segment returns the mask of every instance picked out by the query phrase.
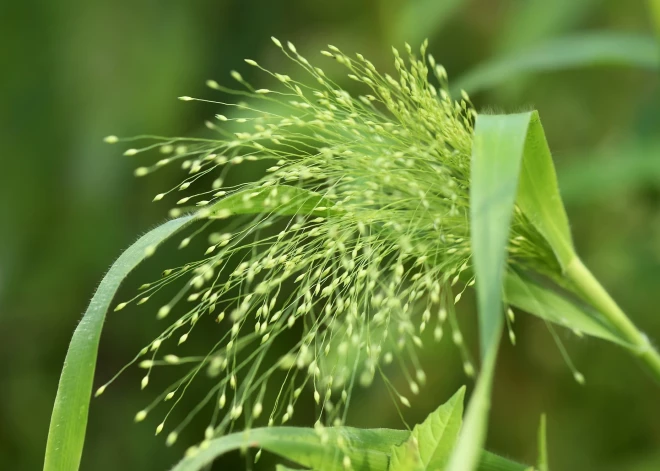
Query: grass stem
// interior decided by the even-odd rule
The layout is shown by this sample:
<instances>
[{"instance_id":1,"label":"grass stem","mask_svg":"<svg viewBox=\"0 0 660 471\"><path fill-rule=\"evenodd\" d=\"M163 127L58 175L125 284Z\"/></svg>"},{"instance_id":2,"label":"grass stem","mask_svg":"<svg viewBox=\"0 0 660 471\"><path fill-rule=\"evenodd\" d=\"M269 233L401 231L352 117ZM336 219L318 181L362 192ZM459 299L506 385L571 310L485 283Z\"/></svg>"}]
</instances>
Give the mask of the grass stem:
<instances>
[{"instance_id":1,"label":"grass stem","mask_svg":"<svg viewBox=\"0 0 660 471\"><path fill-rule=\"evenodd\" d=\"M566 267L566 275L576 286L580 294L610 322L614 328L630 342L632 351L650 370L656 380L660 383L660 354L652 345L647 336L638 329L615 302L580 259L576 257Z\"/></svg>"}]
</instances>

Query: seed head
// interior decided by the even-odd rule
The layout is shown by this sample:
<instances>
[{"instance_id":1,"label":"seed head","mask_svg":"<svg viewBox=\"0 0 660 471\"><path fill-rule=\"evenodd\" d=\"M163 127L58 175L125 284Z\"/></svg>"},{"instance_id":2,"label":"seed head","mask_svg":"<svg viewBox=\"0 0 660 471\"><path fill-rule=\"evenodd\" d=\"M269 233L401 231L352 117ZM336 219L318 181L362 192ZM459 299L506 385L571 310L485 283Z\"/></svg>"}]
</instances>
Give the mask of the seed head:
<instances>
[{"instance_id":1,"label":"seed head","mask_svg":"<svg viewBox=\"0 0 660 471\"><path fill-rule=\"evenodd\" d=\"M145 175L176 162L187 173L184 182L154 198L156 202L173 189L197 191L178 200L177 204L195 203L197 226L178 246L184 248L203 231L209 243L197 258L180 267L166 270L158 281L145 285L138 300L152 296L166 285L179 286L179 293L157 311L157 319L175 318L149 347L154 353L161 348L175 348L194 336L196 328L216 329L218 340L210 351L191 357L170 354L150 362L141 386L145 388L155 367L192 368L157 401L183 397L189 382L208 375L210 391L190 414L197 414L207 402L215 407L209 427L213 436L227 432L242 415L248 426L260 419L270 425L292 419L299 396L310 390L326 424L342 424L354 385L368 386L379 378L376 372L401 364L412 395L417 395L427 379L414 352L428 344L427 335L440 340L449 319L453 342L461 352L467 376L475 373L454 310L466 288L475 284L471 266L469 219L470 157L475 113L466 93L454 102L447 88L446 71L422 50L420 60L407 45L407 59L394 49L396 77L380 73L364 56L349 57L334 45L322 53L344 65L363 93L355 95L343 90L300 55L294 45L271 38L277 47L310 75L309 84L293 80L288 75L271 73L276 89L253 88L234 70L230 75L247 89L239 92L250 97L231 115L232 133L222 127L231 119L219 113L210 131L219 133L210 139L162 138L153 145L160 155L155 166L137 168L136 175ZM558 269L552 252L518 210L512 225L509 264L549 273ZM233 167L262 161L267 171L254 181L233 185L224 183ZM284 355L272 346L288 331L301 336ZM189 417L167 437L168 444L174 443ZM411 402L395 389L393 396L408 408ZM226 90L214 81L207 81L209 88ZM176 218L183 210L175 208L171 215ZM272 107L272 100L280 101L281 108ZM210 188L196 189L207 181ZM265 393L274 390L274 400Z\"/></svg>"}]
</instances>

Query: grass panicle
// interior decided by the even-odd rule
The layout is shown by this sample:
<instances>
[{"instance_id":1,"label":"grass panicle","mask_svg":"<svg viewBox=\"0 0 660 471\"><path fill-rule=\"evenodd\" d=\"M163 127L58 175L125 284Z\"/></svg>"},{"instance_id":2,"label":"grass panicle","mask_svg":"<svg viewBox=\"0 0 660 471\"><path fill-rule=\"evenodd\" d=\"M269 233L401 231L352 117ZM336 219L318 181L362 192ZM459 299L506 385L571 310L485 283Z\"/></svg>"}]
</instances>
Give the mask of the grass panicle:
<instances>
[{"instance_id":1,"label":"grass panicle","mask_svg":"<svg viewBox=\"0 0 660 471\"><path fill-rule=\"evenodd\" d=\"M364 94L351 95L298 53L293 44L272 39L276 46L303 70L307 79L300 80L265 69L252 59L245 62L271 76L276 87L256 89L235 71L230 74L242 89L229 89L212 80L206 83L211 90L240 97L237 104L182 96L182 101L201 101L233 107L232 113L206 122L212 138L172 138L148 136L126 139L108 135L106 143L135 142L124 155L161 154L151 165L137 167L135 176L147 176L166 166L178 165L187 175L180 184L155 196L154 201L171 200L173 217L195 210L201 219L178 244L185 251L194 239L204 238L206 247L183 266L166 269L162 278L142 286L136 297L116 304L116 311L134 304L153 304L152 297L171 285L179 287L176 295L164 304L153 306L155 315L165 326L161 334L140 351L133 362L146 370L140 387L147 388L155 367L175 366L186 372L134 417L138 422L146 419L157 406L165 407L155 433L168 429L167 444L173 444L192 417L207 408L210 418L203 441L231 432L240 420L244 427L285 424L293 417L300 394L312 394L318 410L316 428L344 424L352 390L381 376L397 403L408 406L427 378L415 354L427 338L441 339L449 323L451 338L462 354L465 372L472 376L476 370L458 326L455 309L465 289L475 283L472 271L469 226L469 189L474 110L466 93L455 99L449 95L446 72L427 51L426 41L417 55L408 44L404 56L393 48L395 75L380 72L360 54L350 57L332 45L321 53L343 65ZM559 277L560 269L550 247L518 209L513 215L508 264ZM169 424L168 419L192 381L206 376L209 383L208 393L181 423ZM196 356L179 355L176 350L193 339L196 328L217 328L217 344ZM254 181L226 186L230 170L252 162L263 162L264 176ZM408 382L408 390L397 390L381 371L390 362L397 365ZM282 333L295 330L298 343L282 347ZM217 209L215 204L233 197L236 204ZM257 208L251 212L232 208Z\"/></svg>"}]
</instances>

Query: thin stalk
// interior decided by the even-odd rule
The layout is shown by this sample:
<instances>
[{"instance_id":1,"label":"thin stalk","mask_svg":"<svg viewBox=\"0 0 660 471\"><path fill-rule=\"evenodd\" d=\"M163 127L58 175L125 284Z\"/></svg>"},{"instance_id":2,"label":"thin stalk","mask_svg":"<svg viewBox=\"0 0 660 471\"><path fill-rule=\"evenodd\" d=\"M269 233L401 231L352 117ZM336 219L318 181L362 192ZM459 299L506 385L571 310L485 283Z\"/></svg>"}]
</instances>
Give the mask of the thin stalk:
<instances>
[{"instance_id":1,"label":"thin stalk","mask_svg":"<svg viewBox=\"0 0 660 471\"><path fill-rule=\"evenodd\" d=\"M611 324L630 344L630 349L650 370L656 380L660 382L660 354L654 348L646 335L637 328L605 290L579 258L575 257L568 265L565 274L574 284L582 296L608 320Z\"/></svg>"},{"instance_id":2,"label":"thin stalk","mask_svg":"<svg viewBox=\"0 0 660 471\"><path fill-rule=\"evenodd\" d=\"M534 468L521 464L487 451L483 451L479 460L477 471L522 471L533 470Z\"/></svg>"}]
</instances>

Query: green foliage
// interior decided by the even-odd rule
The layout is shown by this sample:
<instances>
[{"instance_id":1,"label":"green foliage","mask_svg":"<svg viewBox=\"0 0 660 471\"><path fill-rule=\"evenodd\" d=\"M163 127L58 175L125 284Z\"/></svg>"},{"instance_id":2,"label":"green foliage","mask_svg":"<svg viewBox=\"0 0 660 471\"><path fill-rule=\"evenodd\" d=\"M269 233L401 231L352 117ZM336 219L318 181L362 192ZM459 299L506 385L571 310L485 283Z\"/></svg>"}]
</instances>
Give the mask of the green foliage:
<instances>
[{"instance_id":1,"label":"green foliage","mask_svg":"<svg viewBox=\"0 0 660 471\"><path fill-rule=\"evenodd\" d=\"M99 341L105 316L114 295L125 277L141 262L150 255L160 243L192 221L193 217L183 217L178 219L169 221L144 235L123 253L112 266L100 284L88 308L73 335L62 371L51 419L45 458L44 471L65 471L78 469L83 449L89 406Z\"/></svg>"},{"instance_id":2,"label":"green foliage","mask_svg":"<svg viewBox=\"0 0 660 471\"><path fill-rule=\"evenodd\" d=\"M465 388L461 388L456 394L434 412L421 424L415 426L409 438L403 443L392 450L392 460L388 471L441 471L445 469L458 437L462 421L463 403Z\"/></svg>"},{"instance_id":3,"label":"green foliage","mask_svg":"<svg viewBox=\"0 0 660 471\"><path fill-rule=\"evenodd\" d=\"M487 417L490 406L490 394L500 336L504 322L502 314L502 283L505 270L510 227L524 147L530 114L501 116L478 115L476 122L472 153L471 172L471 193L470 220L472 237L471 241L476 279L480 340L482 360L482 370L466 418L466 422L457 447L452 456L449 469L453 471L470 470L474 469L485 438Z\"/></svg>"},{"instance_id":4,"label":"green foliage","mask_svg":"<svg viewBox=\"0 0 660 471\"><path fill-rule=\"evenodd\" d=\"M660 66L660 59L657 48L657 40L649 36L633 35L609 33L590 33L550 40L539 45L532 46L528 49L488 61L476 67L453 83L456 90L464 89L470 93L474 93L503 84L516 77L526 74L589 66L613 66L634 67L656 71Z\"/></svg>"},{"instance_id":5,"label":"green foliage","mask_svg":"<svg viewBox=\"0 0 660 471\"><path fill-rule=\"evenodd\" d=\"M343 471L349 468L355 471L440 471L444 469L459 432L463 407L464 388L461 388L452 398L428 416L426 420L411 431L380 429L359 429L348 427L338 427L310 429L295 427L274 427L253 429L216 438L201 447L190 450L187 456L172 471L198 471L211 463L219 456L232 450L254 448L267 450L298 464L319 471ZM481 452L479 459L478 471L522 471L525 466L487 452Z\"/></svg>"},{"instance_id":6,"label":"green foliage","mask_svg":"<svg viewBox=\"0 0 660 471\"><path fill-rule=\"evenodd\" d=\"M44 464L44 471L78 470L83 448L91 393L99 342L104 321L112 300L120 285L135 267L152 254L160 244L201 216L214 217L220 211L229 210L234 214L244 214L263 211L264 194L260 193L249 203L243 200L243 194L239 192L207 208L202 209L196 216L186 216L168 221L147 233L132 245L117 259L101 282L82 319L74 332L64 364L53 409ZM282 186L280 191L289 197L295 212L289 207L278 208L282 214L294 214L301 209L312 213L322 200L320 196L294 187ZM96 396L104 393L105 385L97 390ZM120 303L115 310L123 308Z\"/></svg>"},{"instance_id":7,"label":"green foliage","mask_svg":"<svg viewBox=\"0 0 660 471\"><path fill-rule=\"evenodd\" d=\"M510 275L504 292L540 316L547 307L561 308L563 303L569 305L568 316L563 312L544 315L552 317L559 315L561 323L576 330L586 327L603 338L612 338L620 343L625 343L658 374L660 361L639 332L619 309L581 263L575 254L564 208L559 193L553 163L537 113L530 112L512 115L479 115L475 125L471 181L471 219L472 247L477 284L477 294L482 360L482 371L468 411L465 425L451 462L450 471L474 470L479 451L484 441L489 406L489 399L499 339L503 324L502 295L506 265L506 249L514 203L523 215L531 222L551 248L564 273L554 278L571 286L596 308L598 313L577 308L570 303L565 303L532 284ZM576 373L576 379L583 381L581 374Z\"/></svg>"},{"instance_id":8,"label":"green foliage","mask_svg":"<svg viewBox=\"0 0 660 471\"><path fill-rule=\"evenodd\" d=\"M346 427L317 430L311 428L291 427L270 427L249 430L223 436L212 440L201 448L195 450L174 467L172 471L197 471L210 463L219 456L229 451L244 448L260 448L277 454L300 465L320 471L340 471L349 463L357 471L369 470L378 471L386 471L389 459L389 449L407 438L408 433L404 431L381 429L370 430Z\"/></svg>"},{"instance_id":9,"label":"green foliage","mask_svg":"<svg viewBox=\"0 0 660 471\"><path fill-rule=\"evenodd\" d=\"M506 275L504 283L504 300L509 304L543 319L564 327L568 327L577 332L604 339L625 346L629 345L626 339L612 327L606 318L596 310L578 301L574 301L535 281L524 274L511 272Z\"/></svg>"},{"instance_id":10,"label":"green foliage","mask_svg":"<svg viewBox=\"0 0 660 471\"><path fill-rule=\"evenodd\" d=\"M168 401L185 382L182 394L204 365L225 372L192 416L217 393L214 415L203 440L175 469L195 471L230 449L253 447L269 450L318 471L344 468L401 471L470 471L498 461L483 453L490 398L506 302L574 330L623 344L660 374L660 357L576 256L545 135L536 112L502 115L475 114L467 95L454 102L447 92L446 73L422 47L419 61L408 45L409 65L394 51L400 81L378 75L373 64L359 55L356 62L333 46L323 53L348 67L350 78L369 87L374 94L357 99L327 83L323 70L311 67L290 42L286 47L272 38L284 54L304 67L322 86L313 101L289 75L271 74L302 101L291 101L291 117L238 105L257 114L248 118L233 118L241 123L256 120L255 130L215 140L157 138L156 143L124 152L130 156L155 148L173 155L135 171L141 177L182 157L190 175L177 189L186 190L202 175L250 160L276 160L265 178L236 187L223 187L223 177L214 180L212 190L179 200L179 205L212 192L212 198L196 201L197 213L170 221L144 236L117 260L100 286L71 343L54 408L45 463L45 470L77 470L80 461L96 354L104 316L121 281L164 240L193 221L215 222L244 214L257 217L232 233L212 233L205 258L174 273L167 269L164 283L191 273L191 280L175 299L157 312L163 319L191 285L195 290L187 299L200 302L140 352L156 351L177 329L191 325L178 342L183 343L201 315L214 312L218 299L237 287L236 307L230 311L231 328L209 354L190 361L200 362L165 397ZM463 390L411 433L339 427L344 418L337 407L348 407L355 371L362 369L360 382L369 385L379 365L392 362L389 323L397 322L399 351L422 346L421 334L430 318L430 306L438 307L440 324L450 310L454 341L468 358L452 309L462 296L451 291L463 272L476 277L482 369L460 435ZM294 373L281 407L277 396L268 423L289 421L303 386L311 379L315 399L335 425L305 429L282 427L252 428L252 421L261 415L266 381L277 367L291 369L306 370L305 382L296 389ZM536 52L533 60L507 64L506 70L540 69L594 61L618 61L633 45L637 52L631 60L649 67L657 66L642 38L584 37L558 62L544 62L557 45ZM264 371L259 370L274 339L299 319L304 323L301 342ZM282 217L297 221L269 240L244 243L245 235L269 230ZM283 282L297 273L298 288L279 311L272 312ZM323 362L332 348L345 353L349 339L354 345L355 365ZM581 297L587 307L536 282L538 273ZM242 261L225 282L216 284L215 268L233 257ZM254 89L236 71L232 74L254 100L274 93L269 89ZM416 301L426 293L429 299L418 326L411 321ZM245 361L237 362L237 353L255 339L261 341ZM426 376L416 365L415 378L408 381L414 395ZM228 384L233 405L219 423L215 422L225 403ZM226 434L243 413L247 418L244 432ZM254 334L237 335L254 312ZM539 468L547 471L547 451L540 445ZM313 296L326 298L323 311L314 312ZM428 82L429 65L440 84L440 92ZM144 360L149 371L142 381L143 389L157 360ZM238 387L237 372L248 364L245 382ZM407 407L411 403L388 382L396 398ZM169 433L167 444L175 443L180 427ZM164 363L180 363L179 356L167 355ZM211 80L208 87L224 92L225 88ZM333 375L338 367L348 370L344 376ZM336 288L350 285L348 297ZM382 114L372 103L377 102L390 114ZM304 111L312 109L316 118L310 121ZM217 323L226 319L224 309L217 317ZM225 135L213 122L206 126ZM471 373L473 365L466 359L466 372ZM242 410L254 400L252 412ZM468 277L465 288L475 283ZM131 301L116 305L121 310Z\"/></svg>"}]
</instances>

